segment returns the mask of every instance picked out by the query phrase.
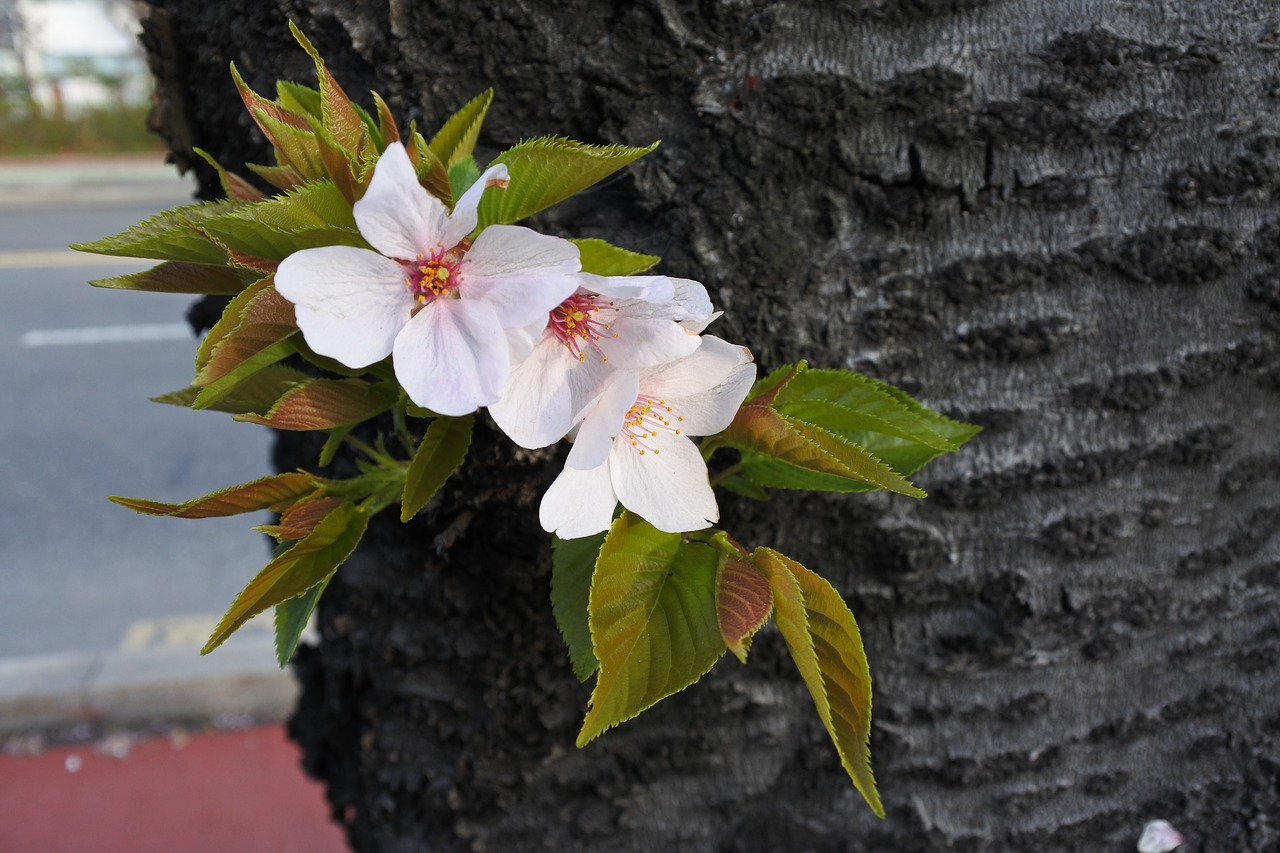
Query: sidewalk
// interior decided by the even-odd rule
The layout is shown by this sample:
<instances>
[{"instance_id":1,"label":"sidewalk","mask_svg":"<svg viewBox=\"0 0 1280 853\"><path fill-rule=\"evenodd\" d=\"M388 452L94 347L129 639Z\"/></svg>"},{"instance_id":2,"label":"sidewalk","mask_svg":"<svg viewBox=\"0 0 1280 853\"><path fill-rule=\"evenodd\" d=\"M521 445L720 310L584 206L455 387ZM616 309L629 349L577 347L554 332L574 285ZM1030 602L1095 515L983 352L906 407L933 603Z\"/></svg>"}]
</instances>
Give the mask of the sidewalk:
<instances>
[{"instance_id":1,"label":"sidewalk","mask_svg":"<svg viewBox=\"0 0 1280 853\"><path fill-rule=\"evenodd\" d=\"M277 668L269 634L246 632L203 659L192 646L0 659L0 851L11 853L54 853L91 850L95 853L338 853L347 849L342 831L329 818L322 787L303 773L297 747L285 737L283 722L296 700L297 688L290 675Z\"/></svg>"},{"instance_id":2,"label":"sidewalk","mask_svg":"<svg viewBox=\"0 0 1280 853\"><path fill-rule=\"evenodd\" d=\"M342 831L329 820L321 786L302 777L296 749L278 724L233 731L183 732L137 740L119 734L88 744L46 750L36 755L0 755L0 849L9 853L274 853L338 853L347 849Z\"/></svg>"},{"instance_id":3,"label":"sidewalk","mask_svg":"<svg viewBox=\"0 0 1280 853\"><path fill-rule=\"evenodd\" d=\"M190 201L197 185L192 175L179 176L176 167L165 162L163 153L116 155L67 155L48 157L18 157L0 158L0 207L73 201L79 203L164 200L167 204L178 204Z\"/></svg>"}]
</instances>

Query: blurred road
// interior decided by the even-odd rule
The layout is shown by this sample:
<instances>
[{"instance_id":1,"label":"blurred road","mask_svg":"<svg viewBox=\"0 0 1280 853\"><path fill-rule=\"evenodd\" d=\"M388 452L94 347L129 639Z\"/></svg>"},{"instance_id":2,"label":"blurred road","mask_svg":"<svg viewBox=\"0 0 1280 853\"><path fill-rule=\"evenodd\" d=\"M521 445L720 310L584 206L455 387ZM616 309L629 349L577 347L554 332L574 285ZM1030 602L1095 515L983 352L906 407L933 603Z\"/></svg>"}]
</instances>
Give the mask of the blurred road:
<instances>
[{"instance_id":1,"label":"blurred road","mask_svg":"<svg viewBox=\"0 0 1280 853\"><path fill-rule=\"evenodd\" d=\"M194 185L157 157L146 160L0 163L0 509L0 659L49 654L199 645L212 623L269 557L265 537L248 529L266 520L264 515L194 521L142 517L108 502L105 495L118 494L177 501L270 473L268 430L231 421L229 416L154 404L146 398L189 385L196 343L183 321L191 297L99 290L85 282L146 268L150 262L98 258L71 252L66 244L116 233L150 214L189 201Z\"/></svg>"}]
</instances>

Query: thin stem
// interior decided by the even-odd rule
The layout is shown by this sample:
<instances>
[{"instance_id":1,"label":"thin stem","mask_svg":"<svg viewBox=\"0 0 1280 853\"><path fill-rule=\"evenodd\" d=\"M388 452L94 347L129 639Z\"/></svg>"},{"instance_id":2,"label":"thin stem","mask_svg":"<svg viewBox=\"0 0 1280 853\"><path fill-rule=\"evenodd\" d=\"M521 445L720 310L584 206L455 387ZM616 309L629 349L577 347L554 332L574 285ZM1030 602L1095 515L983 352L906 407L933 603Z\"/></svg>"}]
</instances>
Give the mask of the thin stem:
<instances>
[{"instance_id":1,"label":"thin stem","mask_svg":"<svg viewBox=\"0 0 1280 853\"><path fill-rule=\"evenodd\" d=\"M720 471L710 479L710 484L713 488L719 485L730 477L736 474L741 470L742 466L741 462L737 462Z\"/></svg>"}]
</instances>

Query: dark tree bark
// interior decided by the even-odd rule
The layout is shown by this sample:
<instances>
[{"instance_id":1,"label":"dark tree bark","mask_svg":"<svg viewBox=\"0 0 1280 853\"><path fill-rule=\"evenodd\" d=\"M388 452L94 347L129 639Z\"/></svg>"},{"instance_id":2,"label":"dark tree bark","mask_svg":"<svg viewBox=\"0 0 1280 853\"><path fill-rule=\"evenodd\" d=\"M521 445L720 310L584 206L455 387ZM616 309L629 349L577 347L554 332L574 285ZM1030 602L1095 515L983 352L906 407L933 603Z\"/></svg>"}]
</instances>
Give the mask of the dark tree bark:
<instances>
[{"instance_id":1,"label":"dark tree bark","mask_svg":"<svg viewBox=\"0 0 1280 853\"><path fill-rule=\"evenodd\" d=\"M845 592L863 630L877 689L872 751L889 818L876 821L849 785L775 633L757 639L749 666L724 661L701 683L579 751L572 744L589 691L574 680L548 605L549 555L535 507L563 452L519 453L487 427L460 477L410 526L381 518L320 605L322 645L297 663L306 688L291 727L357 850L1024 851L1131 850L1145 820L1166 817L1188 836L1187 851L1265 851L1280 848L1280 615L1280 445L1280 228L1273 215L1280 184L1280 32L1272 0L1210 0L1118 5L1111 0L882 0L862 3L531 0L509 3L151 0L145 37L159 80L157 117L182 167L198 144L229 165L266 156L226 75L232 58L257 90L312 73L283 23L290 16L312 37L351 96L373 88L428 130L488 85L498 92L480 155L540 133L663 147L619 178L541 217L538 227L662 254L664 271L703 280L726 314L715 333L751 346L764 370L800 358L893 381L942 411L986 428L965 450L922 474L931 497L777 495L767 504L722 500L725 527L747 544L769 544L823 573ZM315 445L292 436L280 442L279 466L312 465Z\"/></svg>"}]
</instances>

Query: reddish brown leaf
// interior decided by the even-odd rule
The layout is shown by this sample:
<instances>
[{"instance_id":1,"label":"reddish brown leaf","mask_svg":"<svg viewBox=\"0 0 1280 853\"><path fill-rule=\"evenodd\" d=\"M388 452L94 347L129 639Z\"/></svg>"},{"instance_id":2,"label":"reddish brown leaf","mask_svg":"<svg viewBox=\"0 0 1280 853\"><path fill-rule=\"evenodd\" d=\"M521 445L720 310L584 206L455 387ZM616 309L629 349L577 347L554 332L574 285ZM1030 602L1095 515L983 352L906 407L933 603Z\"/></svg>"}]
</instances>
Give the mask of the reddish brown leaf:
<instances>
[{"instance_id":1,"label":"reddish brown leaf","mask_svg":"<svg viewBox=\"0 0 1280 853\"><path fill-rule=\"evenodd\" d=\"M258 111L286 125L309 131L309 125L305 117L286 109L278 104L259 95L246 85L234 63L231 63L231 72L234 82L246 108L255 119L259 119ZM273 146L280 147L270 127L258 120L259 126Z\"/></svg>"},{"instance_id":2,"label":"reddish brown leaf","mask_svg":"<svg viewBox=\"0 0 1280 853\"><path fill-rule=\"evenodd\" d=\"M234 419L286 430L301 431L328 430L359 423L390 408L397 398L397 391L389 384L373 384L355 379L315 379L298 385L286 392L265 416L252 413L236 415Z\"/></svg>"},{"instance_id":3,"label":"reddish brown leaf","mask_svg":"<svg viewBox=\"0 0 1280 853\"><path fill-rule=\"evenodd\" d=\"M297 171L291 167L283 165L275 166L264 166L253 164L246 164L247 168L281 191L286 192L304 184L305 181Z\"/></svg>"},{"instance_id":4,"label":"reddish brown leaf","mask_svg":"<svg viewBox=\"0 0 1280 853\"><path fill-rule=\"evenodd\" d=\"M196 358L198 369L194 382L198 386L205 386L226 375L249 358L268 346L288 337L297 331L293 305L276 292L271 279L263 279L247 288L229 304L222 317L209 333L199 350Z\"/></svg>"},{"instance_id":5,"label":"reddish brown leaf","mask_svg":"<svg viewBox=\"0 0 1280 853\"><path fill-rule=\"evenodd\" d=\"M280 511L301 498L314 492L319 485L310 475L299 473L285 473L270 476L248 483L229 487L180 504L174 504L144 499L110 496L113 502L143 514L183 518L200 518L223 517L266 509Z\"/></svg>"},{"instance_id":6,"label":"reddish brown leaf","mask_svg":"<svg viewBox=\"0 0 1280 853\"><path fill-rule=\"evenodd\" d=\"M105 279L91 281L90 285L103 288L179 294L199 294L236 295L244 289L244 284L236 270L208 265L175 261L163 263L146 271Z\"/></svg>"},{"instance_id":7,"label":"reddish brown leaf","mask_svg":"<svg viewBox=\"0 0 1280 853\"><path fill-rule=\"evenodd\" d=\"M371 92L375 103L384 145L400 141L400 135L395 119L388 106L378 93Z\"/></svg>"},{"instance_id":8,"label":"reddish brown leaf","mask_svg":"<svg viewBox=\"0 0 1280 853\"><path fill-rule=\"evenodd\" d=\"M298 502L284 510L277 525L264 525L254 528L272 536L279 541L295 541L301 539L311 532L322 519L342 502L342 498L332 497L322 497Z\"/></svg>"},{"instance_id":9,"label":"reddish brown leaf","mask_svg":"<svg viewBox=\"0 0 1280 853\"><path fill-rule=\"evenodd\" d=\"M727 648L745 664L751 639L769 617L773 606L773 599L768 579L757 568L745 561L730 557L724 560L717 577L716 586L716 606L720 629Z\"/></svg>"}]
</instances>

